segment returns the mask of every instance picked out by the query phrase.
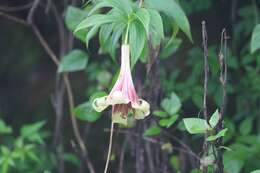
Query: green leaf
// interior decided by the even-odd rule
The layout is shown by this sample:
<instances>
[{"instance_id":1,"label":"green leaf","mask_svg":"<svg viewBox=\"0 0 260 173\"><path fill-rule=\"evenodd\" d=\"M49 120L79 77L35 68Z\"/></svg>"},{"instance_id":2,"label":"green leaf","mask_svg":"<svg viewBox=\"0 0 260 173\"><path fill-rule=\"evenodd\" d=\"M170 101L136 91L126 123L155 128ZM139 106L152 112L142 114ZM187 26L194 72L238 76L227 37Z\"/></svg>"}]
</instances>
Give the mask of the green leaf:
<instances>
[{"instance_id":1,"label":"green leaf","mask_svg":"<svg viewBox=\"0 0 260 173\"><path fill-rule=\"evenodd\" d=\"M44 142L41 135L39 131L44 125L47 122L43 121L40 121L35 123L29 124L27 124L23 126L22 127L20 131L22 137L28 139L28 140L33 142L37 142L41 144L45 143Z\"/></svg>"},{"instance_id":2,"label":"green leaf","mask_svg":"<svg viewBox=\"0 0 260 173\"><path fill-rule=\"evenodd\" d=\"M260 48L260 24L256 25L253 31L251 41L251 53L253 53Z\"/></svg>"},{"instance_id":3,"label":"green leaf","mask_svg":"<svg viewBox=\"0 0 260 173\"><path fill-rule=\"evenodd\" d=\"M259 170L255 170L249 173L260 173L260 168Z\"/></svg>"},{"instance_id":4,"label":"green leaf","mask_svg":"<svg viewBox=\"0 0 260 173\"><path fill-rule=\"evenodd\" d=\"M74 31L78 25L83 19L87 17L88 13L85 11L75 7L71 6L69 6L66 12L65 17L65 23L68 29L72 31Z\"/></svg>"},{"instance_id":5,"label":"green leaf","mask_svg":"<svg viewBox=\"0 0 260 173\"><path fill-rule=\"evenodd\" d=\"M150 26L149 30L151 35L150 39L151 39L152 44L154 48L160 45L161 42L164 37L164 32L162 19L159 13L155 10L151 9L147 9L150 14L150 23L149 27Z\"/></svg>"},{"instance_id":6,"label":"green leaf","mask_svg":"<svg viewBox=\"0 0 260 173\"><path fill-rule=\"evenodd\" d=\"M239 130L240 134L245 135L243 136L247 135L251 132L253 125L253 118L249 117L248 117L243 121L242 122L239 127Z\"/></svg>"},{"instance_id":7,"label":"green leaf","mask_svg":"<svg viewBox=\"0 0 260 173\"><path fill-rule=\"evenodd\" d=\"M81 161L80 160L75 154L71 153L64 153L63 157L65 161L69 162L73 164L78 167L80 166Z\"/></svg>"},{"instance_id":8,"label":"green leaf","mask_svg":"<svg viewBox=\"0 0 260 173\"><path fill-rule=\"evenodd\" d=\"M46 122L44 121L40 121L35 123L29 124L22 126L21 131L22 138L23 137L28 137L33 134L35 133L39 133L37 132L43 127Z\"/></svg>"},{"instance_id":9,"label":"green leaf","mask_svg":"<svg viewBox=\"0 0 260 173\"><path fill-rule=\"evenodd\" d=\"M88 60L88 56L84 51L78 50L72 50L72 51L63 57L59 66L58 71L59 73L66 72L72 72L82 70L86 67Z\"/></svg>"},{"instance_id":10,"label":"green leaf","mask_svg":"<svg viewBox=\"0 0 260 173\"><path fill-rule=\"evenodd\" d=\"M239 173L242 168L244 164L244 160L241 160L235 156L234 155L232 152L226 152L224 155L224 168L225 172L230 173Z\"/></svg>"},{"instance_id":11,"label":"green leaf","mask_svg":"<svg viewBox=\"0 0 260 173\"><path fill-rule=\"evenodd\" d=\"M159 134L160 134L161 130L158 126L153 126L151 127L150 127L144 131L144 136L155 136Z\"/></svg>"},{"instance_id":12,"label":"green leaf","mask_svg":"<svg viewBox=\"0 0 260 173\"><path fill-rule=\"evenodd\" d=\"M218 109L213 113L213 114L210 119L209 122L209 123L213 129L216 125L217 125L220 119L220 115Z\"/></svg>"},{"instance_id":13,"label":"green leaf","mask_svg":"<svg viewBox=\"0 0 260 173\"><path fill-rule=\"evenodd\" d=\"M12 133L12 129L9 125L8 127L5 122L1 119L0 120L0 134L8 134Z\"/></svg>"},{"instance_id":14,"label":"green leaf","mask_svg":"<svg viewBox=\"0 0 260 173\"><path fill-rule=\"evenodd\" d=\"M170 98L163 99L163 101L161 103L162 108L168 113L171 115L173 115L177 113L180 109L181 107L181 103L178 96L177 96L173 91Z\"/></svg>"},{"instance_id":15,"label":"green leaf","mask_svg":"<svg viewBox=\"0 0 260 173\"><path fill-rule=\"evenodd\" d=\"M104 2L107 2L110 6L111 4L111 7L115 8L123 12L124 13L128 14L127 15L131 14L133 10L132 7L131 1L127 0L104 0Z\"/></svg>"},{"instance_id":16,"label":"green leaf","mask_svg":"<svg viewBox=\"0 0 260 173\"><path fill-rule=\"evenodd\" d=\"M174 114L171 118L165 119L160 120L159 123L161 126L169 128L170 127L175 123L178 118L179 115L177 113L175 116Z\"/></svg>"},{"instance_id":17,"label":"green leaf","mask_svg":"<svg viewBox=\"0 0 260 173\"><path fill-rule=\"evenodd\" d=\"M213 141L221 137L225 136L225 132L226 133L228 129L226 127L224 130L223 128L220 132L219 131L217 135L212 135L207 138L207 141Z\"/></svg>"},{"instance_id":18,"label":"green leaf","mask_svg":"<svg viewBox=\"0 0 260 173\"><path fill-rule=\"evenodd\" d=\"M204 133L209 129L209 127L207 123L206 120L198 118L184 118L183 121L187 131L191 134L195 134Z\"/></svg>"},{"instance_id":19,"label":"green leaf","mask_svg":"<svg viewBox=\"0 0 260 173\"><path fill-rule=\"evenodd\" d=\"M164 111L159 110L155 110L153 113L153 115L154 115L161 118L166 118L168 116L166 112Z\"/></svg>"},{"instance_id":20,"label":"green leaf","mask_svg":"<svg viewBox=\"0 0 260 173\"><path fill-rule=\"evenodd\" d=\"M101 26L99 34L99 41L102 48L103 49L106 51L109 49L105 47L109 46L106 44L106 43L110 36L113 30L113 24L109 23L111 24L106 24Z\"/></svg>"},{"instance_id":21,"label":"green leaf","mask_svg":"<svg viewBox=\"0 0 260 173\"><path fill-rule=\"evenodd\" d=\"M96 12L98 10L105 7L111 7L111 6L108 2L102 1L101 1L95 5L94 6L89 12L88 15L89 16Z\"/></svg>"},{"instance_id":22,"label":"green leaf","mask_svg":"<svg viewBox=\"0 0 260 173\"><path fill-rule=\"evenodd\" d=\"M94 37L96 33L97 33L100 26L95 26L91 28L89 32L87 32L85 43L86 42L87 49L89 46L89 40Z\"/></svg>"},{"instance_id":23,"label":"green leaf","mask_svg":"<svg viewBox=\"0 0 260 173\"><path fill-rule=\"evenodd\" d=\"M142 24L144 28L146 31L147 37L149 34L149 29L150 19L150 15L148 11L149 10L147 10L144 8L139 8L135 14L134 12L134 14Z\"/></svg>"},{"instance_id":24,"label":"green leaf","mask_svg":"<svg viewBox=\"0 0 260 173\"><path fill-rule=\"evenodd\" d=\"M165 59L174 53L178 50L182 42L182 39L178 39L178 38L171 37L171 38L166 44L163 48L160 54L160 57L163 59Z\"/></svg>"},{"instance_id":25,"label":"green leaf","mask_svg":"<svg viewBox=\"0 0 260 173\"><path fill-rule=\"evenodd\" d=\"M130 23L129 32L129 40L131 55L131 66L134 67L134 66L140 57L141 54L144 48L146 40L146 34L145 30L142 25L139 21L134 21Z\"/></svg>"},{"instance_id":26,"label":"green leaf","mask_svg":"<svg viewBox=\"0 0 260 173\"><path fill-rule=\"evenodd\" d=\"M95 14L97 15L93 15L88 17L81 22L76 28L74 32L75 33L83 29L86 29L90 27L104 25L102 24L110 23L114 21L115 21L115 19L112 15L104 14Z\"/></svg>"},{"instance_id":27,"label":"green leaf","mask_svg":"<svg viewBox=\"0 0 260 173\"><path fill-rule=\"evenodd\" d=\"M178 3L177 4L175 0L145 0L145 5L151 8L155 9L164 13L172 18L177 24L183 32L187 35L191 42L192 40L192 38L190 30L190 25L188 20L184 12Z\"/></svg>"},{"instance_id":28,"label":"green leaf","mask_svg":"<svg viewBox=\"0 0 260 173\"><path fill-rule=\"evenodd\" d=\"M179 170L180 168L180 160L178 156L174 155L173 154L170 158L170 165L174 168L172 169Z\"/></svg>"},{"instance_id":29,"label":"green leaf","mask_svg":"<svg viewBox=\"0 0 260 173\"><path fill-rule=\"evenodd\" d=\"M98 120L101 116L101 114L97 112L93 109L92 104L91 102L87 102L85 103L84 103L76 107L73 112L76 117L81 120L90 122L94 122Z\"/></svg>"},{"instance_id":30,"label":"green leaf","mask_svg":"<svg viewBox=\"0 0 260 173\"><path fill-rule=\"evenodd\" d=\"M1 146L1 151L3 154L4 155L10 155L11 151L10 153L9 147L8 149L6 146Z\"/></svg>"},{"instance_id":31,"label":"green leaf","mask_svg":"<svg viewBox=\"0 0 260 173\"><path fill-rule=\"evenodd\" d=\"M88 13L85 11L75 7L71 6L69 6L66 12L65 17L65 23L68 29L73 32L82 20L87 17ZM87 31L88 30L82 30L75 33L74 32L75 37L79 39L84 42L86 37Z\"/></svg>"}]
</instances>

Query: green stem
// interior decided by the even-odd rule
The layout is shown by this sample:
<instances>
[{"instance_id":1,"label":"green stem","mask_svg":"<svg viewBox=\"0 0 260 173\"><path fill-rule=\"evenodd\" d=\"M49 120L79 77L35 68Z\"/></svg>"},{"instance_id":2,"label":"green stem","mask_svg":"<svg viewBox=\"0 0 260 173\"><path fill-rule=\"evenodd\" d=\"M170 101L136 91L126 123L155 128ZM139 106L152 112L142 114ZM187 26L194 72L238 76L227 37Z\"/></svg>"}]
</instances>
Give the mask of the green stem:
<instances>
[{"instance_id":1,"label":"green stem","mask_svg":"<svg viewBox=\"0 0 260 173\"><path fill-rule=\"evenodd\" d=\"M128 22L127 27L125 38L124 44L128 44L128 40L129 30L130 22Z\"/></svg>"}]
</instances>

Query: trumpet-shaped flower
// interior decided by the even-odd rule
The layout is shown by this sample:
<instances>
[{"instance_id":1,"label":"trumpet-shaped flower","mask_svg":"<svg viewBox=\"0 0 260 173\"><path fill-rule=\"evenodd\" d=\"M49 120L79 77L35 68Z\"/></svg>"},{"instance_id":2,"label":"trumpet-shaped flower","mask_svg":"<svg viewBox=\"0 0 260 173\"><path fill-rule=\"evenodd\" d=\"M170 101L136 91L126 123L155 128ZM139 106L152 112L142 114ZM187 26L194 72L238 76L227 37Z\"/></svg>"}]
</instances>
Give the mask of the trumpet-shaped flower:
<instances>
[{"instance_id":1,"label":"trumpet-shaped flower","mask_svg":"<svg viewBox=\"0 0 260 173\"><path fill-rule=\"evenodd\" d=\"M150 114L150 107L149 103L144 100L139 98L134 87L131 73L130 64L130 54L129 45L124 44L121 48L121 66L119 75L117 80L109 95L104 97L96 98L93 102L93 108L98 112L100 112L107 108L110 104L112 107L112 121L115 123L120 123L126 125L127 123L127 118L129 113L132 113L135 119L143 119Z\"/></svg>"}]
</instances>

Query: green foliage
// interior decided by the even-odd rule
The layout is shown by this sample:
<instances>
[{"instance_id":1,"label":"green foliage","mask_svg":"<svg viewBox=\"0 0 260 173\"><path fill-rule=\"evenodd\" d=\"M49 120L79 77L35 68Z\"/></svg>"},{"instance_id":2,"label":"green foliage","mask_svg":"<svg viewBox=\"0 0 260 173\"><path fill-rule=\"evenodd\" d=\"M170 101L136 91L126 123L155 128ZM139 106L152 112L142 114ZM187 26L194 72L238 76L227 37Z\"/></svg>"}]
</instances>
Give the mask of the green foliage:
<instances>
[{"instance_id":1,"label":"green foliage","mask_svg":"<svg viewBox=\"0 0 260 173\"><path fill-rule=\"evenodd\" d=\"M101 53L109 53L111 57L115 60L115 52L120 38L122 38L122 43L130 43L130 48L132 63L132 68L139 59L145 62L148 51L147 46L150 39L154 48L158 47L164 38L164 28L162 18L158 10L170 16L170 22L172 23L175 21L180 28L184 31L191 40L190 26L186 16L180 6L174 1L170 1L166 7L164 3L158 3L160 8L154 8L149 1L145 2L144 7L140 8L134 3L128 0L122 0L118 1L114 0L106 0L104 1L99 1L93 5L86 18L85 18L79 23L74 32L76 34L79 32L83 31L87 32L85 40L87 46L88 46L89 40L95 36L95 34L99 32L99 36L100 46L103 52ZM166 48L168 49L164 50L164 56L168 56L177 50L179 46L175 46L174 43L180 44L180 41L176 39L171 39ZM107 6L110 10L106 14L97 13L95 12Z\"/></svg>"},{"instance_id":2,"label":"green foliage","mask_svg":"<svg viewBox=\"0 0 260 173\"><path fill-rule=\"evenodd\" d=\"M161 105L161 106L168 114L173 115L179 111L181 107L181 103L177 95L173 92L172 91L171 96L170 98L166 98L162 100Z\"/></svg>"},{"instance_id":3,"label":"green foliage","mask_svg":"<svg viewBox=\"0 0 260 173\"><path fill-rule=\"evenodd\" d=\"M91 102L88 102L84 103L76 107L74 111L75 116L81 120L92 122L94 122L100 118L101 114L95 111L92 107L92 103Z\"/></svg>"},{"instance_id":4,"label":"green foliage","mask_svg":"<svg viewBox=\"0 0 260 173\"><path fill-rule=\"evenodd\" d=\"M160 57L163 59L165 59L169 57L177 51L182 43L182 40L177 38L171 37L163 48L160 54Z\"/></svg>"},{"instance_id":5,"label":"green foliage","mask_svg":"<svg viewBox=\"0 0 260 173\"><path fill-rule=\"evenodd\" d=\"M186 128L189 133L191 134L195 134L206 133L206 131L210 129L210 128L207 123L206 120L198 118L184 118L183 120Z\"/></svg>"},{"instance_id":6,"label":"green foliage","mask_svg":"<svg viewBox=\"0 0 260 173\"><path fill-rule=\"evenodd\" d=\"M75 154L71 153L64 153L63 158L64 156L64 160L75 165L75 166L79 167L81 162L80 160Z\"/></svg>"},{"instance_id":7,"label":"green foliage","mask_svg":"<svg viewBox=\"0 0 260 173\"><path fill-rule=\"evenodd\" d=\"M154 115L160 118L166 118L167 117L167 113L163 111L157 110L153 112L153 116Z\"/></svg>"},{"instance_id":8,"label":"green foliage","mask_svg":"<svg viewBox=\"0 0 260 173\"><path fill-rule=\"evenodd\" d=\"M158 0L146 0L145 3L148 7L155 9L164 13L170 17L174 19L174 20L181 29L188 37L190 40L191 41L192 41L192 37L191 35L189 22L183 10L175 0L166 0L162 1Z\"/></svg>"},{"instance_id":9,"label":"green foliage","mask_svg":"<svg viewBox=\"0 0 260 173\"><path fill-rule=\"evenodd\" d=\"M8 134L12 133L12 128L10 126L6 125L6 124L1 118L0 120L0 135L3 134Z\"/></svg>"},{"instance_id":10,"label":"green foliage","mask_svg":"<svg viewBox=\"0 0 260 173\"><path fill-rule=\"evenodd\" d=\"M161 132L161 131L160 127L159 127L155 125L156 126L152 126L148 128L144 131L144 136L155 136L160 134Z\"/></svg>"},{"instance_id":11,"label":"green foliage","mask_svg":"<svg viewBox=\"0 0 260 173\"><path fill-rule=\"evenodd\" d=\"M72 72L82 70L87 66L88 60L88 55L84 52L80 50L72 50L72 51L62 58L61 62L59 66L58 71L59 73L66 72Z\"/></svg>"},{"instance_id":12,"label":"green foliage","mask_svg":"<svg viewBox=\"0 0 260 173\"><path fill-rule=\"evenodd\" d=\"M139 8L141 9L138 9L134 15L135 15L142 24L144 29L145 29L147 36L149 35L149 26L151 22L150 21L150 14L148 10L144 8ZM131 29L130 30L131 32Z\"/></svg>"},{"instance_id":13,"label":"green foliage","mask_svg":"<svg viewBox=\"0 0 260 173\"><path fill-rule=\"evenodd\" d=\"M40 121L32 124L28 124L21 127L21 129L20 134L21 132L21 137L27 139L32 142L36 142L41 144L45 143L43 141L43 137L39 132L39 131L43 126L46 122L44 121Z\"/></svg>"},{"instance_id":14,"label":"green foliage","mask_svg":"<svg viewBox=\"0 0 260 173\"><path fill-rule=\"evenodd\" d=\"M250 117L246 119L240 124L239 129L240 134L245 135L247 135L251 132L253 124L253 118Z\"/></svg>"},{"instance_id":15,"label":"green foliage","mask_svg":"<svg viewBox=\"0 0 260 173\"><path fill-rule=\"evenodd\" d=\"M207 141L214 141L219 138L222 137L224 137L226 132L227 132L228 129L226 128L220 131L215 135L212 135L207 138Z\"/></svg>"},{"instance_id":16,"label":"green foliage","mask_svg":"<svg viewBox=\"0 0 260 173\"><path fill-rule=\"evenodd\" d=\"M251 41L251 53L253 53L257 50L260 49L260 24L259 24L257 25L256 25L253 31Z\"/></svg>"},{"instance_id":17,"label":"green foliage","mask_svg":"<svg viewBox=\"0 0 260 173\"><path fill-rule=\"evenodd\" d=\"M174 115L169 118L161 119L159 122L159 124L163 127L169 128L170 127L175 123L179 116L180 115L176 114Z\"/></svg>"},{"instance_id":18,"label":"green foliage","mask_svg":"<svg viewBox=\"0 0 260 173\"><path fill-rule=\"evenodd\" d=\"M73 32L82 20L86 17L87 17L88 13L85 11L79 8L73 7L74 6L69 6L66 12L65 19L65 23L68 29ZM86 32L82 31L75 33L75 36L79 39L83 41L85 40L86 36Z\"/></svg>"},{"instance_id":19,"label":"green foliage","mask_svg":"<svg viewBox=\"0 0 260 173\"><path fill-rule=\"evenodd\" d=\"M218 109L217 109L213 114L210 119L209 122L210 126L213 128L217 125L220 119L220 117Z\"/></svg>"},{"instance_id":20,"label":"green foliage","mask_svg":"<svg viewBox=\"0 0 260 173\"><path fill-rule=\"evenodd\" d=\"M255 170L251 172L249 173L260 173L260 170Z\"/></svg>"},{"instance_id":21,"label":"green foliage","mask_svg":"<svg viewBox=\"0 0 260 173\"><path fill-rule=\"evenodd\" d=\"M150 37L153 47L155 47L159 46L161 42L164 38L164 32L163 23L162 19L158 11L152 9L148 9L148 11L150 14L150 21L151 21L149 25L150 25L149 28L149 32L151 33L152 37Z\"/></svg>"},{"instance_id":22,"label":"green foliage","mask_svg":"<svg viewBox=\"0 0 260 173\"><path fill-rule=\"evenodd\" d=\"M1 150L0 151L0 169L1 173L18 172L26 172L31 173L44 171L42 165L45 165L44 169L45 168L52 170L55 163L55 161L52 157L50 152L44 151L44 140L46 136L42 130L42 129L46 121L39 121L37 122L23 125L20 130L20 135L17 137L12 136L12 132L8 133L9 138L4 138L0 146ZM47 157L50 162L52 163L48 163L44 157ZM9 145L5 145L5 143L8 144Z\"/></svg>"}]
</instances>

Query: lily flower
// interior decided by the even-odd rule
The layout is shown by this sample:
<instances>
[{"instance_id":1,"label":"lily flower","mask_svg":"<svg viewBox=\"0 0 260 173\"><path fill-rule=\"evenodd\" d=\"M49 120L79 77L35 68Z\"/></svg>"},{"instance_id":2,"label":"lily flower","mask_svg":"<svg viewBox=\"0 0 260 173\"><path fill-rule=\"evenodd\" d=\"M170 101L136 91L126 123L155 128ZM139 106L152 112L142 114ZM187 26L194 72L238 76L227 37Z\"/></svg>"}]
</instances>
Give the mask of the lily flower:
<instances>
[{"instance_id":1,"label":"lily flower","mask_svg":"<svg viewBox=\"0 0 260 173\"><path fill-rule=\"evenodd\" d=\"M127 125L128 113L132 113L135 119L143 119L150 114L150 107L149 103L142 99L139 99L134 86L131 73L130 64L130 52L128 43L121 46L121 66L119 76L116 82L109 95L95 99L92 104L93 108L98 112L105 110L108 106L112 105L112 122Z\"/></svg>"}]
</instances>

